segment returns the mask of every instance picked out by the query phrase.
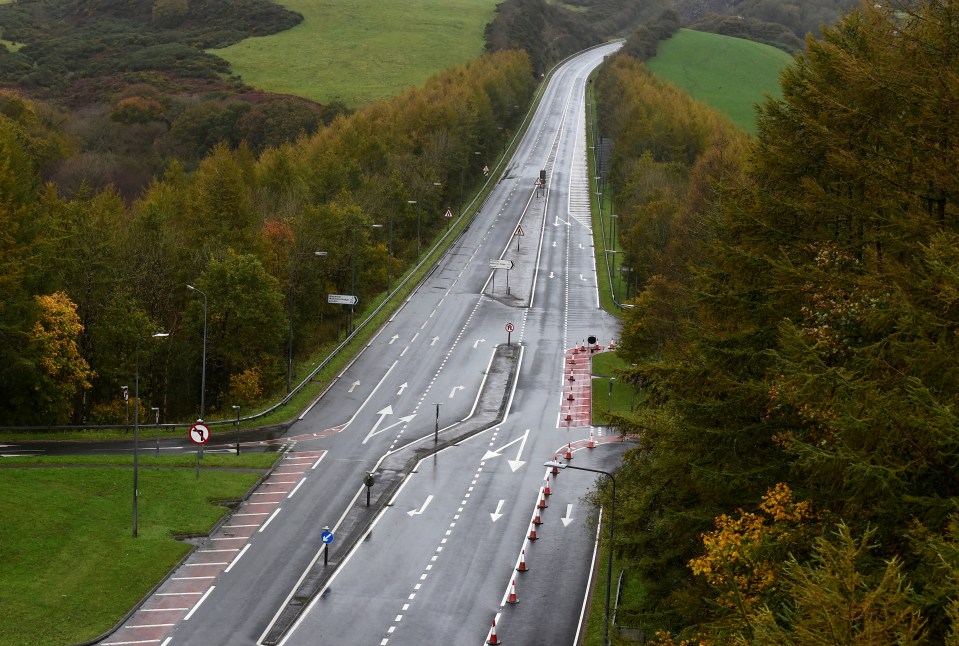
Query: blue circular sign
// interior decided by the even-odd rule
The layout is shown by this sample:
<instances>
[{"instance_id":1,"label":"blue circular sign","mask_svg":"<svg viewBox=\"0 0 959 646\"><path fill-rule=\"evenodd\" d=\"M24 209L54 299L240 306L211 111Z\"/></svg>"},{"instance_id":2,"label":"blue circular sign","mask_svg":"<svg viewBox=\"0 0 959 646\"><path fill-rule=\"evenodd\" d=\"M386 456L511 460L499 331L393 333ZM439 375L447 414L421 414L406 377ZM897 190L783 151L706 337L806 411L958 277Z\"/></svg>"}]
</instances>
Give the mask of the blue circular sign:
<instances>
[{"instance_id":1,"label":"blue circular sign","mask_svg":"<svg viewBox=\"0 0 959 646\"><path fill-rule=\"evenodd\" d=\"M329 544L333 542L334 538L334 534L329 531L324 531L321 536L321 539L324 544Z\"/></svg>"}]
</instances>

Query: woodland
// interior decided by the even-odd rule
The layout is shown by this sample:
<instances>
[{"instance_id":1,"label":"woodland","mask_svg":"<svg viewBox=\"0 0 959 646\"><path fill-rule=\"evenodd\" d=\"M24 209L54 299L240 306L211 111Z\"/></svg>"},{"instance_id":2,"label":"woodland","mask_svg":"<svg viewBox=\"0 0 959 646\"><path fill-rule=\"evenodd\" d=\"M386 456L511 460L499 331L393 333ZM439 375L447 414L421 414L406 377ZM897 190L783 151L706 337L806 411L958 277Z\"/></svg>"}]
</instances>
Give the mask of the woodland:
<instances>
[{"instance_id":1,"label":"woodland","mask_svg":"<svg viewBox=\"0 0 959 646\"><path fill-rule=\"evenodd\" d=\"M631 366L620 375L637 389L637 411L617 417L617 426L637 439L617 476L615 553L642 591L639 600L619 609L619 624L641 628L652 644L675 644L959 644L959 420L955 417L959 394L959 147L959 5L944 0L889 5L864 4L812 38L781 76L783 96L757 107L758 135L749 139L720 117L649 75L637 59L621 53L602 69L595 83L603 136L614 140L606 182L613 187L626 259L640 287L624 319L620 353ZM596 497L609 502L608 488Z\"/></svg>"},{"instance_id":2,"label":"woodland","mask_svg":"<svg viewBox=\"0 0 959 646\"><path fill-rule=\"evenodd\" d=\"M165 421L198 416L204 320L208 325L205 409L213 414L236 405L249 406L284 389L290 353L297 360L345 332L347 308L327 303L327 294L349 294L354 284L361 303L388 287L433 236L446 227L443 215L482 175L482 166L502 145L504 129L514 128L536 88L527 55L517 51L492 54L434 77L424 87L341 118L313 133L255 155L248 145L217 142L191 173L176 159L131 204L112 186L97 191L82 185L75 195L66 196L40 172L69 148L65 137L48 123L43 108L14 92L0 92L0 325L0 417L5 425L116 424L125 421L121 385L132 386L139 367L141 408L160 407ZM149 338L160 331L171 335L161 340Z\"/></svg>"}]
</instances>

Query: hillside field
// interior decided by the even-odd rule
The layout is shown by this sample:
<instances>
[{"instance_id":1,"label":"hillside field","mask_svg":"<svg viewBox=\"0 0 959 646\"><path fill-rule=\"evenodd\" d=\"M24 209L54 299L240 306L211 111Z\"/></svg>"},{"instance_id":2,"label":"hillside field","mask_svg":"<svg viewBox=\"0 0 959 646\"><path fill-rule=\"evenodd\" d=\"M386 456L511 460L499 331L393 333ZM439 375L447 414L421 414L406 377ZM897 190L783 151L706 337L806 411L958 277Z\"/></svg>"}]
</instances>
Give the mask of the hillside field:
<instances>
[{"instance_id":1,"label":"hillside field","mask_svg":"<svg viewBox=\"0 0 959 646\"><path fill-rule=\"evenodd\" d=\"M212 51L230 62L234 72L248 84L267 91L301 96L325 103L337 99L352 108L393 97L411 87L421 85L433 74L443 69L458 66L483 54L485 25L493 18L496 0L408 0L401 3L364 0L283 0L282 5L304 15L304 21L293 29L272 36L248 39L230 47Z\"/></svg>"},{"instance_id":2,"label":"hillside field","mask_svg":"<svg viewBox=\"0 0 959 646\"><path fill-rule=\"evenodd\" d=\"M660 44L657 56L647 62L647 68L657 76L678 86L696 99L726 114L737 124L749 132L755 132L755 117L754 104L761 103L766 95L778 98L780 94L778 71L792 61L791 57L779 49L751 41L709 33L682 29L670 39Z\"/></svg>"}]
</instances>

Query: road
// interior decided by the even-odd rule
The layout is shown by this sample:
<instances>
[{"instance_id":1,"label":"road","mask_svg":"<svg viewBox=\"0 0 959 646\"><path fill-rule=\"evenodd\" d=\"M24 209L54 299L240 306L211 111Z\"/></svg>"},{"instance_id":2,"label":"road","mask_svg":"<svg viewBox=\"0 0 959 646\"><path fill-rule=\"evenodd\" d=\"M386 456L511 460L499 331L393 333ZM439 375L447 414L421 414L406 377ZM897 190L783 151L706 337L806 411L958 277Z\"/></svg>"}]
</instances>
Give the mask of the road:
<instances>
[{"instance_id":1,"label":"road","mask_svg":"<svg viewBox=\"0 0 959 646\"><path fill-rule=\"evenodd\" d=\"M219 644L306 643L384 644L484 644L495 617L500 638L519 644L572 644L578 630L595 535L583 497L594 481L590 474L570 470L551 476L552 496L542 496L548 473L542 463L570 449L579 466L613 469L626 445L595 434L596 448L586 448L591 430L571 414L588 394L588 380L568 382L573 356L566 353L592 336L604 347L617 336L617 322L600 310L590 222L584 108L585 78L617 44L573 57L554 75L527 132L479 215L429 277L318 402L283 437L289 448L278 468L225 525L212 534L124 627L101 643ZM421 460L409 476L390 462L438 440L442 450ZM378 515L376 502L364 517L365 473L375 473L374 492L389 502ZM490 259L510 260L514 268L508 272L490 269ZM480 424L488 408L497 410L496 423ZM542 169L546 171L546 191L533 186ZM303 589L321 592L308 607ZM321 538L326 530L336 537L326 548ZM515 578L517 604L508 603ZM525 554L527 572L515 571ZM507 350L507 323L514 325ZM531 525L538 512L544 524Z\"/></svg>"}]
</instances>

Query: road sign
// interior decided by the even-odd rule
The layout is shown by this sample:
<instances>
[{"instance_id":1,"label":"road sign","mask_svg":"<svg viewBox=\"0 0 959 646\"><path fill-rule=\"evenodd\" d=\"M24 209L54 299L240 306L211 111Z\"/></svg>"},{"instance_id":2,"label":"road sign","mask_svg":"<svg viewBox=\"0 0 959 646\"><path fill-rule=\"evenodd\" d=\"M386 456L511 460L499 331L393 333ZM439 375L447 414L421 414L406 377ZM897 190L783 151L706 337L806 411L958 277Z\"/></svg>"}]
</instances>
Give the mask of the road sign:
<instances>
[{"instance_id":1,"label":"road sign","mask_svg":"<svg viewBox=\"0 0 959 646\"><path fill-rule=\"evenodd\" d=\"M490 259L489 263L489 267L493 269L512 269L514 265L513 261L509 260Z\"/></svg>"},{"instance_id":2,"label":"road sign","mask_svg":"<svg viewBox=\"0 0 959 646\"><path fill-rule=\"evenodd\" d=\"M508 322L505 326L505 330L510 333L514 331L515 330L515 326L512 322Z\"/></svg>"},{"instance_id":3,"label":"road sign","mask_svg":"<svg viewBox=\"0 0 959 646\"><path fill-rule=\"evenodd\" d=\"M484 176L488 175L490 171L489 167L484 165L483 172Z\"/></svg>"},{"instance_id":4,"label":"road sign","mask_svg":"<svg viewBox=\"0 0 959 646\"><path fill-rule=\"evenodd\" d=\"M518 225L516 230L514 234L514 236L525 236L525 234L521 226L522 225Z\"/></svg>"},{"instance_id":5,"label":"road sign","mask_svg":"<svg viewBox=\"0 0 959 646\"><path fill-rule=\"evenodd\" d=\"M335 304L356 305L358 302L358 297L354 295L330 294L328 296L328 304Z\"/></svg>"},{"instance_id":6,"label":"road sign","mask_svg":"<svg viewBox=\"0 0 959 646\"><path fill-rule=\"evenodd\" d=\"M447 208L444 215L445 218L452 218L453 216L452 212L450 208Z\"/></svg>"},{"instance_id":7,"label":"road sign","mask_svg":"<svg viewBox=\"0 0 959 646\"><path fill-rule=\"evenodd\" d=\"M334 540L334 534L330 531L324 531L321 535L321 539L324 544L331 544Z\"/></svg>"},{"instance_id":8,"label":"road sign","mask_svg":"<svg viewBox=\"0 0 959 646\"><path fill-rule=\"evenodd\" d=\"M541 179L537 178L534 185L538 187L543 185L543 181Z\"/></svg>"},{"instance_id":9,"label":"road sign","mask_svg":"<svg viewBox=\"0 0 959 646\"><path fill-rule=\"evenodd\" d=\"M205 424L197 422L190 427L189 434L191 441L196 444L201 445L207 442L210 436L209 428Z\"/></svg>"}]
</instances>

